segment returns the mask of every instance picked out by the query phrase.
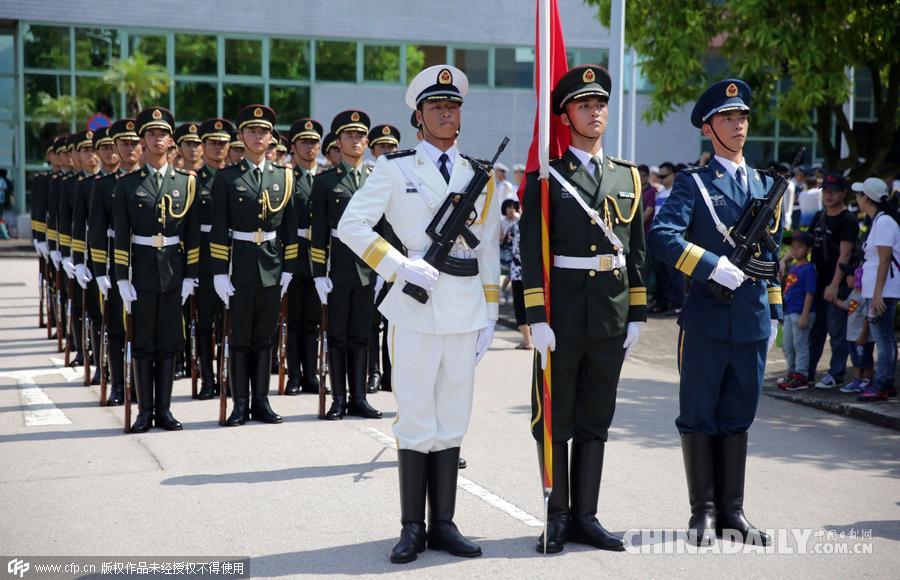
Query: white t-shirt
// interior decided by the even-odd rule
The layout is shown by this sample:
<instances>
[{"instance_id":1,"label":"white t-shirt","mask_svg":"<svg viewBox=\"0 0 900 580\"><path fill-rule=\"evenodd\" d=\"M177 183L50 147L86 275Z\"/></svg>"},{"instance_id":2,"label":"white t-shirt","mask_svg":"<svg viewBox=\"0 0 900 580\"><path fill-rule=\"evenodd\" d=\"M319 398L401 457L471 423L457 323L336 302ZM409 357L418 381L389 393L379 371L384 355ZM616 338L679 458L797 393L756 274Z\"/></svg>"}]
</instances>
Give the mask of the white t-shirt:
<instances>
[{"instance_id":1,"label":"white t-shirt","mask_svg":"<svg viewBox=\"0 0 900 580\"><path fill-rule=\"evenodd\" d=\"M880 258L878 252L878 247L892 247L894 262L888 272L882 294L882 298L900 298L900 246L900 228L894 220L888 215L881 213L875 217L869 236L863 247L864 255L863 272L861 293L864 298L873 298Z\"/></svg>"},{"instance_id":2,"label":"white t-shirt","mask_svg":"<svg viewBox=\"0 0 900 580\"><path fill-rule=\"evenodd\" d=\"M822 190L819 188L804 190L797 195L797 204L801 213L801 226L808 226L816 212L820 211L823 208L822 203Z\"/></svg>"}]
</instances>

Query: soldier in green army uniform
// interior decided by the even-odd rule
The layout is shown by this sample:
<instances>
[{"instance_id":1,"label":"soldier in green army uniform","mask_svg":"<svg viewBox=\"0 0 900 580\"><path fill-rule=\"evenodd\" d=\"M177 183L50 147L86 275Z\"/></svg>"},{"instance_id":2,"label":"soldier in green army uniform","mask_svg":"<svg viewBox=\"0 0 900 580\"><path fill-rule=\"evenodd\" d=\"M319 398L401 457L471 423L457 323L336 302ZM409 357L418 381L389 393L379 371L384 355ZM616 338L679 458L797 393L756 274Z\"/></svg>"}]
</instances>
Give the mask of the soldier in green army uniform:
<instances>
[{"instance_id":1,"label":"soldier in green army uniform","mask_svg":"<svg viewBox=\"0 0 900 580\"><path fill-rule=\"evenodd\" d=\"M168 164L167 153L174 129L174 119L169 111L161 107L149 107L140 112L136 121L137 132L141 139L145 163L139 170L120 177L115 188L114 225L115 241L114 256L118 289L126 311L133 314L133 346L135 379L139 411L131 432L146 432L153 425L166 430L179 430L183 427L172 415L170 408L176 357L185 347L184 327L180 322L182 305L194 291L199 263L199 229L198 212L192 211L196 193L196 179L193 173L173 168Z\"/></svg>"},{"instance_id":2,"label":"soldier in green army uniform","mask_svg":"<svg viewBox=\"0 0 900 580\"><path fill-rule=\"evenodd\" d=\"M227 165L234 165L239 163L244 159L245 153L245 146L241 139L240 133L235 129L232 133L228 153L228 158Z\"/></svg>"},{"instance_id":3,"label":"soldier in green army uniform","mask_svg":"<svg viewBox=\"0 0 900 580\"><path fill-rule=\"evenodd\" d=\"M47 216L49 187L52 173L56 171L57 165L55 150L51 141L46 150L46 158L51 167L51 171L43 171L33 178L31 189L31 211L32 243L39 257L40 270L42 279L49 270L44 266L49 259L49 250L47 242ZM47 317L43 323L52 328L56 324L51 305L52 300L48 299L45 304L45 310ZM49 288L50 280L44 280L44 287ZM45 288L41 288L42 296Z\"/></svg>"},{"instance_id":4,"label":"soldier in green army uniform","mask_svg":"<svg viewBox=\"0 0 900 580\"><path fill-rule=\"evenodd\" d=\"M101 129L95 133L95 147L99 152L103 166L101 173L95 176L89 208L88 242L93 270L99 291L106 302L109 375L111 386L107 401L108 407L124 404L124 360L125 332L122 315L123 306L116 281L116 269L110 267L109 259L114 249L113 213L115 201L114 190L119 177L139 169L140 147L134 119L127 118L116 121L103 134Z\"/></svg>"},{"instance_id":5,"label":"soldier in green army uniform","mask_svg":"<svg viewBox=\"0 0 900 580\"><path fill-rule=\"evenodd\" d=\"M213 218L210 246L216 292L231 312L231 384L234 408L226 424L230 426L242 425L249 419L270 423L282 423L282 418L271 409L268 399L271 353L281 297L287 292L298 257L296 214L293 205L293 172L265 159L267 147L272 142L276 113L265 105L248 105L237 113L235 124L246 149L244 161L218 172L213 183ZM252 407L249 399L252 384Z\"/></svg>"},{"instance_id":6,"label":"soldier in green army uniform","mask_svg":"<svg viewBox=\"0 0 900 580\"><path fill-rule=\"evenodd\" d=\"M319 122L309 118L304 118L293 123L289 132L292 155L294 180L294 203L298 227L299 253L296 271L288 291L288 330L287 353L288 380L285 390L285 395L296 395L302 392L314 394L318 392L317 361L318 334L321 320L321 306L313 281L310 254L310 233L312 214L312 192L314 177L318 172L317 159L324 127Z\"/></svg>"},{"instance_id":7,"label":"soldier in green army uniform","mask_svg":"<svg viewBox=\"0 0 900 580\"><path fill-rule=\"evenodd\" d=\"M222 306L216 296L213 284L213 270L209 244L213 221L212 188L215 177L227 164L229 145L234 128L232 122L222 118L210 118L199 125L199 136L203 144L203 165L198 172L198 204L195 210L199 212L201 246L199 269L199 283L197 291L198 331L197 339L200 363L201 388L197 399L208 400L219 394L219 387L216 376L213 371L214 344L213 327L221 329L222 321Z\"/></svg>"},{"instance_id":8,"label":"soldier in green army uniform","mask_svg":"<svg viewBox=\"0 0 900 580\"><path fill-rule=\"evenodd\" d=\"M81 158L83 174L79 175L74 194L72 217L72 259L75 266L75 280L85 292L77 292L72 304L77 306L78 334L82 339L77 341L76 347L84 357L92 354L94 369L90 384L100 384L100 363L99 358L101 314L100 296L87 253L88 210L95 178L102 170L101 160L95 146L97 134L91 131L85 131L82 136L77 148L77 153ZM85 315L89 316L90 352L83 350L83 338L84 326L81 319ZM107 128L102 128L104 136Z\"/></svg>"},{"instance_id":9,"label":"soldier in green army uniform","mask_svg":"<svg viewBox=\"0 0 900 580\"><path fill-rule=\"evenodd\" d=\"M368 418L379 418L383 415L366 401L366 381L368 346L374 312L374 288L376 276L371 268L337 237L336 228L352 195L363 186L369 171L363 163L369 127L369 116L358 110L348 110L338 114L332 121L331 129L341 150L341 162L335 167L316 176L314 181L311 256L316 290L322 303L329 303L327 336L333 402L325 418L329 420L341 419L347 414Z\"/></svg>"},{"instance_id":10,"label":"soldier in green army uniform","mask_svg":"<svg viewBox=\"0 0 900 580\"><path fill-rule=\"evenodd\" d=\"M341 150L337 139L333 133L328 133L324 138L322 144L322 152L329 163L331 168L337 167L341 162Z\"/></svg>"},{"instance_id":11,"label":"soldier in green army uniform","mask_svg":"<svg viewBox=\"0 0 900 580\"><path fill-rule=\"evenodd\" d=\"M54 147L57 163L57 168L51 175L48 187L47 204L47 236L48 252L51 262L51 305L54 312L58 327L65 333L66 321L62 307L65 303L67 291L65 283L59 284L61 276L62 258L61 250L62 245L58 228L59 202L62 182L68 175L70 171L70 159L68 151L68 136L61 136L54 140ZM61 297L58 309L56 296ZM60 338L65 340L65 334Z\"/></svg>"},{"instance_id":12,"label":"soldier in green army uniform","mask_svg":"<svg viewBox=\"0 0 900 580\"><path fill-rule=\"evenodd\" d=\"M383 301L392 285L378 276L376 281L375 294L375 307L369 344L367 393L374 393L380 390L391 391L389 346L387 336L388 321L384 319L378 307ZM382 155L392 153L398 149L401 137L399 129L391 125L384 124L373 126L368 135L369 147L376 161ZM389 224L382 218L379 228L383 233L383 237L393 246L405 254L405 250Z\"/></svg>"},{"instance_id":13,"label":"soldier in green army uniform","mask_svg":"<svg viewBox=\"0 0 900 580\"><path fill-rule=\"evenodd\" d=\"M62 257L62 268L69 280L75 281L75 264L73 258L74 253L84 251L83 240L78 241L73 249L72 226L77 184L85 178L80 150L80 146L91 143L91 138L87 137L87 131L82 131L69 136L67 148L71 171L62 181L58 198L58 210L57 221L60 244L59 250ZM81 292L68 292L74 288L67 283L66 301L62 303L65 310L71 309L71 328L67 328L65 337L69 342L68 349L76 353L69 366L78 366L84 363L81 348L82 340L81 309Z\"/></svg>"},{"instance_id":14,"label":"soldier in green army uniform","mask_svg":"<svg viewBox=\"0 0 900 580\"><path fill-rule=\"evenodd\" d=\"M646 291L641 273L646 251L641 219L640 179L635 164L602 154L602 136L606 129L611 81L606 69L592 64L571 69L558 82L552 97L554 111L569 129L571 145L561 158L551 162L549 189L550 216L542 216L541 188L536 171L528 174L523 199L524 212L520 225L525 305L536 351L531 425L542 460L543 415L552 412L553 488L549 501L547 552L560 552L567 540L613 551L625 550L622 540L608 532L596 519L605 444L615 408L617 386L622 365L646 318ZM547 220L552 267L550 271L550 296L543 295L541 220ZM542 409L542 368L546 368L549 351L554 351L552 363L552 409ZM571 504L568 440L573 439L571 457ZM544 310L548 299L552 308L549 321ZM544 547L542 538L537 545L539 552Z\"/></svg>"}]
</instances>

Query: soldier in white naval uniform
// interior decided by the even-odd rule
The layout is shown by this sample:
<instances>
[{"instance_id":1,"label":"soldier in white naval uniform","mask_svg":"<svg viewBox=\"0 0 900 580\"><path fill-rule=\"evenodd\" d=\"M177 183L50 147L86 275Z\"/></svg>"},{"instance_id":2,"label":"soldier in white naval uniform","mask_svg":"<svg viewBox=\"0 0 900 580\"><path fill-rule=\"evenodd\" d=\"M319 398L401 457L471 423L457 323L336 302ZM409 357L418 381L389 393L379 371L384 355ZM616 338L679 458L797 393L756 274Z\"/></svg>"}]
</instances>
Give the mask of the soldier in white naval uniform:
<instances>
[{"instance_id":1,"label":"soldier in white naval uniform","mask_svg":"<svg viewBox=\"0 0 900 580\"><path fill-rule=\"evenodd\" d=\"M426 68L412 80L405 101L415 111L425 138L415 149L380 156L371 175L349 203L338 226L339 237L385 280L397 281L379 308L388 320L393 390L399 406L394 431L398 444L402 532L390 558L395 563L410 562L426 547L465 557L481 556L481 548L464 537L453 523L460 446L468 425L472 402L475 366L490 346L498 313L499 279L499 204L490 182L478 201L470 229L481 242L472 250L459 238L451 255L469 263L471 276L440 272L421 258L432 243L425 230L449 192L463 192L475 173L471 159L459 153L455 144L460 125L461 104L469 86L465 73L447 64ZM405 257L372 229L384 215L409 254ZM429 300L424 305L402 291L406 281L429 290ZM425 522L426 489L431 508L427 536Z\"/></svg>"}]
</instances>

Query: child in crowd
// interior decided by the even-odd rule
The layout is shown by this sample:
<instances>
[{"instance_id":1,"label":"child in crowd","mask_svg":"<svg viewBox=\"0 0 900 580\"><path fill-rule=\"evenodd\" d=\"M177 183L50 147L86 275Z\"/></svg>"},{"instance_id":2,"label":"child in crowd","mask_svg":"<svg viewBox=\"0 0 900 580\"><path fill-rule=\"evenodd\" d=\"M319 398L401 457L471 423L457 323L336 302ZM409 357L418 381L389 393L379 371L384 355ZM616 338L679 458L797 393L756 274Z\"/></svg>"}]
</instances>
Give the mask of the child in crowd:
<instances>
[{"instance_id":1,"label":"child in crowd","mask_svg":"<svg viewBox=\"0 0 900 580\"><path fill-rule=\"evenodd\" d=\"M790 241L789 256L793 261L785 276L783 298L784 317L782 343L787 365L787 373L778 388L789 391L809 388L805 371L809 365L809 339L810 331L815 319L814 300L817 284L817 275L814 267L807 259L813 243L813 236L807 232L797 232Z\"/></svg>"},{"instance_id":2,"label":"child in crowd","mask_svg":"<svg viewBox=\"0 0 900 580\"><path fill-rule=\"evenodd\" d=\"M855 264L841 265L842 270L847 274L846 279L847 286L852 289L846 300L836 299L834 303L841 308L848 311L847 328L847 340L852 362L854 367L854 379L839 390L843 393L859 393L864 391L871 383L874 373L874 340L870 334L864 306L864 300L861 294L861 267Z\"/></svg>"}]
</instances>

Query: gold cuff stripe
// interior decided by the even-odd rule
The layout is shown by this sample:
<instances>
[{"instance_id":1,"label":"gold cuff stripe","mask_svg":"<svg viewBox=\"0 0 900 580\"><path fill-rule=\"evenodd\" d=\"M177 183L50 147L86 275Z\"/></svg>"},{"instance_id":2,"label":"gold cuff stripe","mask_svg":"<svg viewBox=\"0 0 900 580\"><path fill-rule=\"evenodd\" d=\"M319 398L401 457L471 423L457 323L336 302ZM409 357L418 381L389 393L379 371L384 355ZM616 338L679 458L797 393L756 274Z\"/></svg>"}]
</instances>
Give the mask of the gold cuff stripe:
<instances>
[{"instance_id":1,"label":"gold cuff stripe","mask_svg":"<svg viewBox=\"0 0 900 580\"><path fill-rule=\"evenodd\" d=\"M488 303L499 303L499 290L490 290L485 287L484 292L485 298Z\"/></svg>"},{"instance_id":2,"label":"gold cuff stripe","mask_svg":"<svg viewBox=\"0 0 900 580\"><path fill-rule=\"evenodd\" d=\"M782 305L782 293L780 288L776 287L770 287L768 290L768 299L770 305Z\"/></svg>"},{"instance_id":3,"label":"gold cuff stripe","mask_svg":"<svg viewBox=\"0 0 900 580\"><path fill-rule=\"evenodd\" d=\"M211 242L209 245L211 249L217 249L227 251L229 248L229 246L220 244L214 243Z\"/></svg>"},{"instance_id":4,"label":"gold cuff stripe","mask_svg":"<svg viewBox=\"0 0 900 580\"><path fill-rule=\"evenodd\" d=\"M214 257L219 258L227 261L228 259L228 255L229 255L227 251L213 250L212 249L210 253L212 257Z\"/></svg>"},{"instance_id":5,"label":"gold cuff stripe","mask_svg":"<svg viewBox=\"0 0 900 580\"><path fill-rule=\"evenodd\" d=\"M324 258L320 258L314 255L311 258L312 262L322 264L324 265L326 262Z\"/></svg>"},{"instance_id":6,"label":"gold cuff stripe","mask_svg":"<svg viewBox=\"0 0 900 580\"><path fill-rule=\"evenodd\" d=\"M190 255L187 259L187 265L191 265L195 264L199 262L199 257L190 257Z\"/></svg>"},{"instance_id":7,"label":"gold cuff stripe","mask_svg":"<svg viewBox=\"0 0 900 580\"><path fill-rule=\"evenodd\" d=\"M703 255L704 249L691 243L689 243L676 263L676 268L690 277Z\"/></svg>"},{"instance_id":8,"label":"gold cuff stripe","mask_svg":"<svg viewBox=\"0 0 900 580\"><path fill-rule=\"evenodd\" d=\"M535 293L531 293L533 294L525 295L524 300L525 308L539 307L543 307L545 304L543 292L539 294Z\"/></svg>"},{"instance_id":9,"label":"gold cuff stripe","mask_svg":"<svg viewBox=\"0 0 900 580\"><path fill-rule=\"evenodd\" d=\"M629 306L647 306L647 296L646 292L629 292Z\"/></svg>"},{"instance_id":10,"label":"gold cuff stripe","mask_svg":"<svg viewBox=\"0 0 900 580\"><path fill-rule=\"evenodd\" d=\"M124 259L116 258L114 262L118 265L126 266L127 267L129 263L127 259Z\"/></svg>"},{"instance_id":11,"label":"gold cuff stripe","mask_svg":"<svg viewBox=\"0 0 900 580\"><path fill-rule=\"evenodd\" d=\"M524 290L524 294L526 295L536 293L543 293L543 288L539 287L535 287L537 288L531 288Z\"/></svg>"},{"instance_id":12,"label":"gold cuff stripe","mask_svg":"<svg viewBox=\"0 0 900 580\"><path fill-rule=\"evenodd\" d=\"M362 254L362 260L371 268L375 270L387 254L391 247L389 243L385 239L378 237Z\"/></svg>"}]
</instances>

